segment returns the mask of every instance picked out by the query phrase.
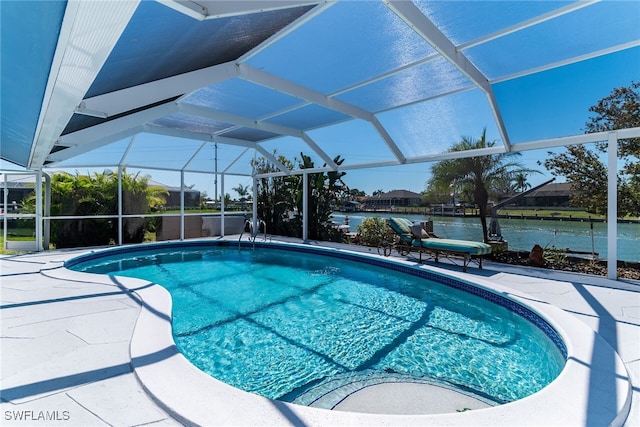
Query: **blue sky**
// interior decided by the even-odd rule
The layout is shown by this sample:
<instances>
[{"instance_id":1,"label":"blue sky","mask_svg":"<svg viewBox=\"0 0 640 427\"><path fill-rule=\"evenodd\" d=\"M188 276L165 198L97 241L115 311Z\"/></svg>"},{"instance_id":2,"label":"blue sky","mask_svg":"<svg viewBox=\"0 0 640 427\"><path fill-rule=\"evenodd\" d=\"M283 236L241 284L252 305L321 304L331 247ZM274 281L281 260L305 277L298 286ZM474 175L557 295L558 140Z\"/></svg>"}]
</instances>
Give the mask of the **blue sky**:
<instances>
[{"instance_id":1,"label":"blue sky","mask_svg":"<svg viewBox=\"0 0 640 427\"><path fill-rule=\"evenodd\" d=\"M429 55L433 50L413 32L378 31L379 29L404 27L392 13L376 13L371 15L381 20L374 25L366 19L355 20L348 18L362 10L358 2L339 2L327 11L248 60L249 65L327 93ZM640 47L636 46L600 57L493 84L493 89L512 144L584 133L584 126L590 115L588 108L610 93L612 89L640 80ZM546 35L558 41L557 31L572 37L571 47L586 50L627 42L616 37L636 37L640 30L631 10L637 13L640 8L629 7L634 3L619 2L616 7L590 6L561 25L557 22L542 23L534 38L527 28L497 40L501 45L510 44L513 57L491 56L491 42L464 51L489 76L503 76L555 60L553 55L566 54L562 48L545 41ZM443 153L464 136L478 138L486 127L488 140L503 144L484 92L474 89L380 113L376 116L403 153L409 157ZM446 92L463 88L468 84L465 77L443 61L433 61L411 69L401 78L381 79L374 94L356 89L337 97L373 112L399 100L406 102L427 97L430 90ZM355 120L307 132L332 157L339 155L349 164L393 159L389 149L370 123ZM348 186L367 192L401 189L421 192L430 177L431 162L372 169L348 170L344 179ZM165 167L172 160L185 163L187 150L181 152L174 147L201 143L141 133L135 142L146 147L140 154L131 154L129 159L138 155L138 164L148 158ZM95 154L83 156L83 162L71 159L68 164L88 164L82 168L71 167L81 173L94 170L89 165L112 160L116 165L127 141L114 143ZM268 151L279 145L279 152L289 158L299 155L300 151L311 155L318 167L323 162L301 141L291 137L278 141L269 141L263 144ZM460 24L460 43L496 30L485 26L510 24L490 19L478 22L475 11L465 14L475 25ZM525 167L542 171L529 177L530 184L535 185L549 178L550 174L536 163L545 159L547 150L523 153L518 159ZM188 172L184 182L212 196L216 193L213 176ZM448 7L473 8L477 6L492 9L500 7L494 2L464 2L459 5L434 2L432 16L448 16ZM156 181L176 186L180 183L179 173L154 170L143 170ZM238 185L251 186L252 178L226 175L224 192L237 196L232 189ZM362 53L361 61L368 61L366 68L356 61L340 73L329 72L335 67L344 66L354 51ZM590 11L602 7L606 11L611 10L619 25L614 27L596 25L609 17ZM451 72L435 76L429 73L429 67L452 68ZM532 13L536 14L557 6L537 1L531 7L544 9ZM247 170L251 154L236 162ZM524 20L526 16L511 16L507 13L497 18ZM202 160L212 165L214 156L208 153ZM348 20L329 27L332 19ZM588 32L583 29L590 21L595 20ZM385 9L378 2L367 7ZM525 12L521 2L514 10ZM226 166L219 155L222 170ZM292 67L289 58L297 59ZM222 192L218 178L218 193ZM326 28L336 29L327 34Z\"/></svg>"},{"instance_id":2,"label":"blue sky","mask_svg":"<svg viewBox=\"0 0 640 427\"><path fill-rule=\"evenodd\" d=\"M580 134L584 133L585 124L591 115L588 109L600 99L608 95L614 87L627 86L633 81L640 81L640 47L611 54L606 58L598 58L555 69L536 75L496 84L494 88L512 143L518 143ZM479 91L468 91L452 97L441 98L425 107L381 114L379 119L406 154L427 154L420 145L423 141L438 141L433 151L444 152L463 136L479 137L483 129L487 128L487 138L502 143L484 95ZM349 187L362 190L369 194L376 190L389 191L399 188L421 193L430 175L431 162L372 169L348 170L344 179ZM356 163L384 158L386 149L377 141L376 149L372 149L373 132L360 122L355 121L310 132L310 135L320 142L327 142L328 152L332 155L337 154ZM536 163L545 159L549 150L538 150L523 153L515 158L527 168L542 172L530 175L529 182L534 186L552 177L550 173ZM214 196L213 178L201 174L187 174L185 182ZM225 191L233 197L238 195L230 189L239 185L252 186L251 178L227 176L225 180ZM171 184L180 183L177 174L152 171L153 179ZM280 152L290 158L297 156L304 144L297 144L289 150ZM421 117L426 113L438 118L437 126ZM565 148L556 148L553 152L564 152ZM565 182L561 176L555 182ZM277 144L265 144L269 148ZM316 165L323 163L316 159ZM358 157L354 161L350 156Z\"/></svg>"},{"instance_id":3,"label":"blue sky","mask_svg":"<svg viewBox=\"0 0 640 427\"><path fill-rule=\"evenodd\" d=\"M497 84L494 88L512 143L517 143L584 133L584 126L591 114L587 109L611 92L611 88L628 85L634 80L640 80L640 48L634 48L610 55L607 61L599 58L548 71L538 75ZM426 108L380 114L380 120L405 152L412 153L422 141L439 141L434 150L445 151L463 136L479 137L483 129L487 127L487 138L502 143L483 94L478 91L468 91L453 97L441 98ZM376 190L389 191L399 188L421 193L430 175L431 162L372 169L349 170L344 179L349 187L362 190L369 194ZM360 122L355 121L311 132L310 135L320 141L338 141L329 147L330 154L339 154L348 159L350 155L361 157L353 162L381 159L385 156L385 148L369 149L374 133ZM524 153L517 158L525 167L542 172L529 176L529 182L534 186L551 177L550 173L536 163L545 159L548 150L538 150ZM213 176L197 173L186 173L184 182L212 196L216 193ZM170 185L180 185L179 173L144 169L141 173L151 175L154 180ZM251 177L225 176L225 191L235 198L237 194L231 189L239 185L252 186ZM282 153L290 158L298 155L304 144L298 143ZM175 146L175 138L140 135L140 139L148 138L155 141L166 139L165 143ZM419 117L426 112L439 118L437 127ZM94 170L88 167L78 169L81 173ZM218 193L221 193L221 180L218 178ZM555 152L562 152L565 148L556 148ZM561 176L556 182L565 182ZM277 144L267 143L268 148ZM377 147L384 145L377 141ZM316 159L317 166L322 163Z\"/></svg>"}]
</instances>

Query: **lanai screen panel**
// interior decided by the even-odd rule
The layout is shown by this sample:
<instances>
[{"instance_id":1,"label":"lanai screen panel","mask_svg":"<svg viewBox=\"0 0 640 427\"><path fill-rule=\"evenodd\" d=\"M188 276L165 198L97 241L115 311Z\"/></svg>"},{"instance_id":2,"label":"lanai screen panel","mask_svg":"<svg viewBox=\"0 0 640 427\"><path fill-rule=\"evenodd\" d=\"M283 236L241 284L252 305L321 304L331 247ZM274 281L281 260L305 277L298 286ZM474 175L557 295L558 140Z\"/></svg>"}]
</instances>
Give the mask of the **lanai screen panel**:
<instances>
[{"instance_id":1,"label":"lanai screen panel","mask_svg":"<svg viewBox=\"0 0 640 427\"><path fill-rule=\"evenodd\" d=\"M296 109L284 112L279 115L270 118L264 121L274 124L280 125L299 130L311 129L329 125L351 119L352 117L343 113L321 106L314 104L306 104Z\"/></svg>"},{"instance_id":2,"label":"lanai screen panel","mask_svg":"<svg viewBox=\"0 0 640 427\"><path fill-rule=\"evenodd\" d=\"M344 159L343 166L348 166L371 162L394 161L395 157L389 148L385 143L379 134L370 123L360 120L353 120L346 122L331 126L320 128L308 133L322 148L332 159L339 155Z\"/></svg>"},{"instance_id":3,"label":"lanai screen panel","mask_svg":"<svg viewBox=\"0 0 640 427\"><path fill-rule=\"evenodd\" d=\"M271 115L298 105L302 102L300 99L248 81L237 78L219 83L199 90L180 101L185 104L198 106L233 114L245 116L256 120Z\"/></svg>"},{"instance_id":4,"label":"lanai screen panel","mask_svg":"<svg viewBox=\"0 0 640 427\"><path fill-rule=\"evenodd\" d=\"M640 33L640 1L603 1L525 29L465 50L469 58L487 75L490 80L499 79L515 74L576 58L638 40Z\"/></svg>"},{"instance_id":5,"label":"lanai screen panel","mask_svg":"<svg viewBox=\"0 0 640 427\"><path fill-rule=\"evenodd\" d=\"M302 26L248 60L248 64L324 94L330 94L375 77L381 74L426 58L436 52L381 2L369 2L346 1L336 3Z\"/></svg>"},{"instance_id":6,"label":"lanai screen panel","mask_svg":"<svg viewBox=\"0 0 640 427\"><path fill-rule=\"evenodd\" d=\"M487 133L487 140L501 142L501 138L485 94L480 89L473 89L384 112L378 115L381 122L402 151L409 157L417 157L432 156L446 152L464 137L479 138L486 127Z\"/></svg>"},{"instance_id":7,"label":"lanai screen panel","mask_svg":"<svg viewBox=\"0 0 640 427\"><path fill-rule=\"evenodd\" d=\"M2 34L0 38L1 69L0 126L0 157L25 167L29 158L47 83L48 70L55 52L58 33L66 7L66 1L39 1L37 13L33 11L32 2L2 1L0 15Z\"/></svg>"},{"instance_id":8,"label":"lanai screen panel","mask_svg":"<svg viewBox=\"0 0 640 427\"><path fill-rule=\"evenodd\" d=\"M209 135L219 133L229 129L233 128L233 124L222 122L204 117L181 113L177 112L152 121L152 125L163 127L170 129L176 129Z\"/></svg>"},{"instance_id":9,"label":"lanai screen panel","mask_svg":"<svg viewBox=\"0 0 640 427\"><path fill-rule=\"evenodd\" d=\"M89 168L94 167L116 167L121 161L131 140L131 136L123 139L100 147L95 150L75 156L61 162L56 163L56 168L80 168L85 167ZM86 171L78 169L82 174Z\"/></svg>"},{"instance_id":10,"label":"lanai screen panel","mask_svg":"<svg viewBox=\"0 0 640 427\"><path fill-rule=\"evenodd\" d=\"M415 0L414 2L421 11L436 24L443 33L457 46L463 46L468 43L544 14L551 12L574 3L573 1L441 1Z\"/></svg>"},{"instance_id":11,"label":"lanai screen panel","mask_svg":"<svg viewBox=\"0 0 640 427\"><path fill-rule=\"evenodd\" d=\"M128 26L87 94L89 97L204 68L234 60L254 47L309 10L309 6L215 19L199 21L155 1L141 1Z\"/></svg>"},{"instance_id":12,"label":"lanai screen panel","mask_svg":"<svg viewBox=\"0 0 640 427\"><path fill-rule=\"evenodd\" d=\"M365 86L361 86L341 94L337 98L372 112L378 112L396 108L400 106L428 99L446 95L463 89L472 87L472 83L458 69L442 58L438 57L431 61L402 71L371 83Z\"/></svg>"},{"instance_id":13,"label":"lanai screen panel","mask_svg":"<svg viewBox=\"0 0 640 427\"><path fill-rule=\"evenodd\" d=\"M207 143L198 151L185 167L186 171L210 173L216 172L216 162L218 174L224 171L231 173L240 173L244 175L250 174L250 156L253 155L253 150L248 150L244 147L233 146L226 144L218 144L217 147L212 143Z\"/></svg>"},{"instance_id":14,"label":"lanai screen panel","mask_svg":"<svg viewBox=\"0 0 640 427\"><path fill-rule=\"evenodd\" d=\"M294 137L283 137L281 138L265 141L260 143L260 146L269 153L275 155L275 157L283 156L290 161L297 164L301 159L301 153L309 157L315 166L321 166L325 163L320 156L302 139Z\"/></svg>"},{"instance_id":15,"label":"lanai screen panel","mask_svg":"<svg viewBox=\"0 0 640 427\"><path fill-rule=\"evenodd\" d=\"M321 159L341 154L351 166L367 159L372 163L421 161L445 152L463 136L479 136L486 127L488 139L504 139L503 146L583 132L589 107L616 88L640 79L640 1L567 2L547 1L430 1L400 2L392 1L345 1L302 5L293 2L275 10L247 10L242 2L223 3L237 12L232 16L202 16L202 21L183 13L185 2L165 3L141 1L137 10L105 17L122 18L123 25L99 52L106 52L91 70L74 69L75 77L84 72L94 78L75 88L73 100L64 103L65 85L75 83L61 78L62 68L35 76L26 71L44 98L42 83L49 81L57 96L52 108L41 98L41 111L43 129L65 129L40 141L34 132L36 112L6 127L7 119L22 100L6 102L19 85L6 88L3 70L2 158L27 158L24 141L35 137L36 153L55 152L44 161L56 161L137 133L148 132L202 142L234 145L242 149L259 145L290 150L287 138L297 138ZM104 20L92 2L75 3L83 14L70 14L60 23L63 3L52 3L51 17L40 22L63 32L42 31L42 55L52 59L52 40L60 35L58 56L76 46L85 35L72 33L82 23ZM6 28L18 28L3 16L3 63L7 57ZM177 143L174 149L186 151L176 158L176 167L194 152ZM48 11L47 2L32 2L33 15ZM24 87L25 105L34 106L32 87ZM23 23L35 21L26 12L8 16ZM64 117L50 112L63 105ZM135 143L126 157L137 157ZM222 3L206 2L211 9ZM73 22L74 16L82 16L83 21ZM271 7L286 4L264 2ZM314 142L303 141L309 134Z\"/></svg>"},{"instance_id":16,"label":"lanai screen panel","mask_svg":"<svg viewBox=\"0 0 640 427\"><path fill-rule=\"evenodd\" d=\"M203 142L197 140L169 137L159 135L145 134L143 133L136 136L133 141L129 151L123 161L124 165L135 165L141 167L145 166L166 169L174 169L178 170L182 169L201 146Z\"/></svg>"}]
</instances>

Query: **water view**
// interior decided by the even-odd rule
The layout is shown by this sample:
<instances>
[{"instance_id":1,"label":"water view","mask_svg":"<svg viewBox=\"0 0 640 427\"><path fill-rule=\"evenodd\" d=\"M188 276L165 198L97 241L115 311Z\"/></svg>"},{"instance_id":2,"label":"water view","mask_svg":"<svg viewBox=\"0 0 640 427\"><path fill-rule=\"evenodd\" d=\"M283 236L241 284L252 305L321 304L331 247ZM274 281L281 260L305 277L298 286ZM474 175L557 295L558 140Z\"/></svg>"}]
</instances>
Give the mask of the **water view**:
<instances>
[{"instance_id":1,"label":"water view","mask_svg":"<svg viewBox=\"0 0 640 427\"><path fill-rule=\"evenodd\" d=\"M560 249L570 249L574 251L595 252L599 258L606 259L607 255L607 224L602 222L594 222L592 231L590 222L514 219L501 219L499 221L503 238L508 242L510 250L523 250L530 251L535 244L545 247L554 247ZM432 218L434 225L434 232L439 236L445 238L482 241L482 231L480 220L476 217L451 217L396 214L414 221ZM627 261L640 262L640 224L619 223L617 235L618 251L617 259ZM345 217L349 218L350 231L357 232L357 227L364 218L378 216L382 218L387 218L393 215L388 213L368 213L364 212L350 213L335 212L332 219L339 224L344 223Z\"/></svg>"}]
</instances>

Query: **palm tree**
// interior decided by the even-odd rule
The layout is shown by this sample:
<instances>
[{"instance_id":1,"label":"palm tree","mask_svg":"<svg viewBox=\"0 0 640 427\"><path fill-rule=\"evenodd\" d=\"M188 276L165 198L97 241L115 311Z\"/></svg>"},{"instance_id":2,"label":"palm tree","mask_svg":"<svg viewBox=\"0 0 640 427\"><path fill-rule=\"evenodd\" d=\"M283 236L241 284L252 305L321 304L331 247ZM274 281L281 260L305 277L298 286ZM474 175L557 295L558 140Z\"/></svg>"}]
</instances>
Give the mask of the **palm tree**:
<instances>
[{"instance_id":1,"label":"palm tree","mask_svg":"<svg viewBox=\"0 0 640 427\"><path fill-rule=\"evenodd\" d=\"M484 241L488 242L487 218L489 193L507 180L514 180L518 174L525 174L532 171L526 169L520 164L511 160L514 155L520 155L520 153L503 153L484 156L444 160L433 165L431 169L432 177L428 182L428 188L440 188L448 186L455 181L456 186L469 189L475 203L478 206ZM475 140L466 136L452 147L448 152L456 152L493 147L496 141L486 141L486 128L480 138Z\"/></svg>"},{"instance_id":2,"label":"palm tree","mask_svg":"<svg viewBox=\"0 0 640 427\"><path fill-rule=\"evenodd\" d=\"M529 174L522 172L518 172L514 177L515 189L520 191L523 192L531 188L531 184L527 182L527 175Z\"/></svg>"},{"instance_id":3,"label":"palm tree","mask_svg":"<svg viewBox=\"0 0 640 427\"><path fill-rule=\"evenodd\" d=\"M249 198L249 185L243 186L242 184L237 184L239 185L231 190L235 190L239 197L241 202L247 201Z\"/></svg>"}]
</instances>

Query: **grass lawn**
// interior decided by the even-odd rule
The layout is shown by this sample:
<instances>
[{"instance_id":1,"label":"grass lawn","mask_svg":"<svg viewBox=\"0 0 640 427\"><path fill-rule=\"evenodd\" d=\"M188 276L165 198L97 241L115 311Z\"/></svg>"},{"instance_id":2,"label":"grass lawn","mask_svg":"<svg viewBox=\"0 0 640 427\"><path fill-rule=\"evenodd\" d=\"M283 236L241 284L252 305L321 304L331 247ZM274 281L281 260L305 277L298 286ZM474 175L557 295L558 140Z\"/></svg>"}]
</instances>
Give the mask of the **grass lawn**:
<instances>
[{"instance_id":1,"label":"grass lawn","mask_svg":"<svg viewBox=\"0 0 640 427\"><path fill-rule=\"evenodd\" d=\"M4 247L4 233L3 235L1 228L0 231L0 254L5 255L10 254L14 254L22 252L23 251L9 250L5 250ZM31 236L14 236L10 235L8 240L11 241L35 241L35 237Z\"/></svg>"},{"instance_id":2,"label":"grass lawn","mask_svg":"<svg viewBox=\"0 0 640 427\"><path fill-rule=\"evenodd\" d=\"M497 212L502 216L506 215L517 216L533 216L561 218L600 219L605 219L606 215L598 215L589 213L585 211L577 210L549 209L501 209Z\"/></svg>"},{"instance_id":3,"label":"grass lawn","mask_svg":"<svg viewBox=\"0 0 640 427\"><path fill-rule=\"evenodd\" d=\"M558 208L530 209L514 208L503 208L498 211L499 216L515 216L513 217L526 216L553 217L560 219L567 219L571 218L586 219L590 218L599 220L606 219L606 215L600 215L589 213L583 210L578 210ZM430 215L429 208L423 207L400 207L396 209L404 213L413 213L423 215ZM475 215L479 212L477 208L465 208L466 215ZM629 219L634 220L639 218L628 216L620 219ZM487 216L491 217L490 210ZM438 216L438 214L433 215Z\"/></svg>"}]
</instances>

